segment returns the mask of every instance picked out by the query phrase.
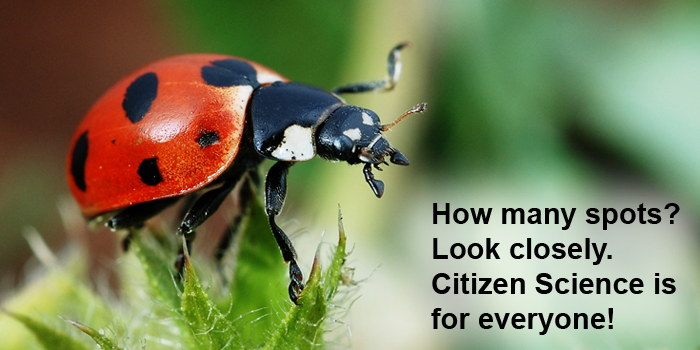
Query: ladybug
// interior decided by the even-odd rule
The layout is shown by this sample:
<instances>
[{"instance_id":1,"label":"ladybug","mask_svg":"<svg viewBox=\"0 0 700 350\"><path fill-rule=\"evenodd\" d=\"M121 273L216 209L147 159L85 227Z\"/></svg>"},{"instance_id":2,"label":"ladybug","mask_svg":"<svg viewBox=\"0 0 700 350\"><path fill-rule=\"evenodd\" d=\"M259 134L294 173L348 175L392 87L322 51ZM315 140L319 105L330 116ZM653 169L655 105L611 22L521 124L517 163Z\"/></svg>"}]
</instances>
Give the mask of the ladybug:
<instances>
[{"instance_id":1,"label":"ladybug","mask_svg":"<svg viewBox=\"0 0 700 350\"><path fill-rule=\"evenodd\" d=\"M239 182L245 178L243 187L257 181L257 167L265 158L277 161L267 172L265 183L265 208L270 226L285 261L289 263L290 282L289 293L291 300L296 303L304 287L302 272L297 263L294 246L274 220L282 209L286 194L286 178L290 167L298 162L310 160L316 156L332 161L344 161L350 164L362 164L365 179L377 198L384 193L384 183L375 178L372 171L388 164L409 165L407 158L389 144L382 134L408 115L424 111L426 104L420 104L386 126L373 111L344 103L339 94L387 90L394 88L401 74L400 52L408 44L402 43L391 49L388 61L388 76L382 80L344 86L330 92L313 86L293 82L263 65L241 58L211 54L192 54L169 58L152 63L124 78L104 94L88 112L73 136L67 162L69 186L85 217L91 219L107 215L106 225L115 230L142 226L144 222L185 196L189 197L178 234L184 235L187 246L191 245L197 227L210 217ZM230 243L233 230L229 230L217 249L217 258L221 257ZM239 200L243 208L254 194L242 188ZM181 249L176 265L181 270L184 256Z\"/></svg>"}]
</instances>

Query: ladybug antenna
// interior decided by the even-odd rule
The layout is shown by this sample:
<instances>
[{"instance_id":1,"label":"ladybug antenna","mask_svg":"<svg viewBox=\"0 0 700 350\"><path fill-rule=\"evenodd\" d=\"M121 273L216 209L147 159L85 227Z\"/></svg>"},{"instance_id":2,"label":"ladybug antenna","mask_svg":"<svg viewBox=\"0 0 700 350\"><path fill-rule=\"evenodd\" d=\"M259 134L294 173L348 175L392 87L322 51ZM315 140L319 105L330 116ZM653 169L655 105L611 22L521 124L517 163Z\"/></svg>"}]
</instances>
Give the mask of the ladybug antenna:
<instances>
[{"instance_id":1,"label":"ladybug antenna","mask_svg":"<svg viewBox=\"0 0 700 350\"><path fill-rule=\"evenodd\" d=\"M427 103L423 102L418 104L404 113L404 114L397 118L394 122L390 124L386 124L381 126L381 132L385 132L389 130L404 119L407 116L412 114L421 113L425 111L427 106Z\"/></svg>"}]
</instances>

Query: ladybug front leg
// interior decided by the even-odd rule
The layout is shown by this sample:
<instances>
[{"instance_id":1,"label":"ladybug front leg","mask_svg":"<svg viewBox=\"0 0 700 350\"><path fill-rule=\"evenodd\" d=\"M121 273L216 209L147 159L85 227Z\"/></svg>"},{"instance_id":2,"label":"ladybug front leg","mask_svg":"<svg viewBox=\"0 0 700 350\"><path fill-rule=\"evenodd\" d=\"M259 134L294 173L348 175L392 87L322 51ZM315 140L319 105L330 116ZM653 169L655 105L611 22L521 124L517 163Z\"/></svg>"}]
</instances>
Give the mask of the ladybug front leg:
<instances>
[{"instance_id":1,"label":"ladybug front leg","mask_svg":"<svg viewBox=\"0 0 700 350\"><path fill-rule=\"evenodd\" d=\"M289 238L275 222L275 217L280 213L283 206L286 195L287 187L287 183L286 179L289 169L294 163L280 161L271 167L267 174L265 185L265 205L266 211L272 231L283 256L284 260L290 264L289 272L291 280L289 287L289 291L290 299L296 304L301 292L304 288L303 279L303 274L296 261L296 252Z\"/></svg>"},{"instance_id":2,"label":"ladybug front leg","mask_svg":"<svg viewBox=\"0 0 700 350\"><path fill-rule=\"evenodd\" d=\"M345 93L360 93L372 91L388 91L393 89L398 82L401 72L401 67L400 56L401 50L408 46L409 42L404 42L395 46L390 52L387 63L388 75L382 80L358 83L344 86L334 89L332 92L337 95Z\"/></svg>"}]
</instances>

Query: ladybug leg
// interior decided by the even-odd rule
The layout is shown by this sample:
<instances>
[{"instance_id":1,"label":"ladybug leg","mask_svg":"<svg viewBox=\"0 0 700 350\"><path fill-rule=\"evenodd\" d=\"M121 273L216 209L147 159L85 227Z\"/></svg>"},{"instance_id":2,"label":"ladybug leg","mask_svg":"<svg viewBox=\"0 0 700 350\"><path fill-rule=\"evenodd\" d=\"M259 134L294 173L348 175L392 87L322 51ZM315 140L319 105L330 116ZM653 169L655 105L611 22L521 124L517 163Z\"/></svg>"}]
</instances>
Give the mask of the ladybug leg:
<instances>
[{"instance_id":1,"label":"ladybug leg","mask_svg":"<svg viewBox=\"0 0 700 350\"><path fill-rule=\"evenodd\" d=\"M107 221L106 225L110 227L113 231L116 230L142 226L145 221L151 218L175 203L181 197L173 197L137 204L128 207L114 215Z\"/></svg>"},{"instance_id":2,"label":"ladybug leg","mask_svg":"<svg viewBox=\"0 0 700 350\"><path fill-rule=\"evenodd\" d=\"M134 233L132 229L130 227L128 234L123 238L121 242L122 250L124 252L128 252L133 238Z\"/></svg>"},{"instance_id":3,"label":"ladybug leg","mask_svg":"<svg viewBox=\"0 0 700 350\"><path fill-rule=\"evenodd\" d=\"M401 67L400 56L401 50L408 46L409 42L404 42L395 46L390 52L387 63L388 74L385 78L381 80L358 83L344 86L334 89L332 92L337 95L347 93L360 93L372 91L388 91L393 89L398 82L401 72Z\"/></svg>"},{"instance_id":4,"label":"ladybug leg","mask_svg":"<svg viewBox=\"0 0 700 350\"><path fill-rule=\"evenodd\" d=\"M286 179L289 169L294 163L280 161L271 167L267 174L265 185L265 207L271 229L283 256L284 260L290 264L289 271L291 281L289 287L289 291L290 299L296 304L301 292L304 288L303 279L303 274L296 261L296 253L291 241L288 237L276 223L275 218L281 211L286 196L287 186Z\"/></svg>"},{"instance_id":5,"label":"ladybug leg","mask_svg":"<svg viewBox=\"0 0 700 350\"><path fill-rule=\"evenodd\" d=\"M185 216L180 226L176 232L180 235L184 235L187 248L190 252L192 242L196 235L195 229L208 219L219 207L234 188L241 176L232 176L228 179L219 187L205 193L198 198L191 207ZM182 276L182 271L184 259L184 251L181 247L175 263L175 267Z\"/></svg>"},{"instance_id":6,"label":"ladybug leg","mask_svg":"<svg viewBox=\"0 0 700 350\"><path fill-rule=\"evenodd\" d=\"M178 210L178 212L176 218L181 219L179 218L184 218L187 214L189 210L194 204L198 198L198 194L196 191L195 193L191 193L185 196L184 197L181 206Z\"/></svg>"},{"instance_id":7,"label":"ladybug leg","mask_svg":"<svg viewBox=\"0 0 700 350\"><path fill-rule=\"evenodd\" d=\"M223 185L205 193L196 200L187 213L177 231L178 234L188 235L193 234L194 230L208 219L220 206L229 194L234 188L241 176L236 177L226 180Z\"/></svg>"}]
</instances>

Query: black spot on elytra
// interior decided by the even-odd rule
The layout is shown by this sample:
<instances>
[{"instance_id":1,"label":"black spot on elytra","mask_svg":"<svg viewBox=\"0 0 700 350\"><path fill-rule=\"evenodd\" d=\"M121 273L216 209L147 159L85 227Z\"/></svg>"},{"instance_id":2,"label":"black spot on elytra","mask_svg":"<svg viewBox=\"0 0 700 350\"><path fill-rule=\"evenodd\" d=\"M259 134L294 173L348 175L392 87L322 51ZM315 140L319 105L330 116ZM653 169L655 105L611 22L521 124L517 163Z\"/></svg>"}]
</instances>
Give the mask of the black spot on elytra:
<instances>
[{"instance_id":1,"label":"black spot on elytra","mask_svg":"<svg viewBox=\"0 0 700 350\"><path fill-rule=\"evenodd\" d=\"M218 87L227 87L245 85L249 85L256 88L260 85L257 79L257 72L249 63L234 59L211 61L211 66L204 66L201 70L201 76L207 84Z\"/></svg>"},{"instance_id":2,"label":"black spot on elytra","mask_svg":"<svg viewBox=\"0 0 700 350\"><path fill-rule=\"evenodd\" d=\"M211 131L213 132L208 132L204 133L199 137L196 140L198 144L199 144L201 148L205 148L214 144L218 143L220 140L218 133L215 131Z\"/></svg>"},{"instance_id":3,"label":"black spot on elytra","mask_svg":"<svg viewBox=\"0 0 700 350\"><path fill-rule=\"evenodd\" d=\"M135 79L129 86L126 91L122 106L129 120L133 123L139 122L151 108L151 104L155 99L157 95L158 85L158 78L156 74L151 72L142 75Z\"/></svg>"},{"instance_id":4,"label":"black spot on elytra","mask_svg":"<svg viewBox=\"0 0 700 350\"><path fill-rule=\"evenodd\" d=\"M139 166L137 173L139 174L143 183L150 186L155 186L163 180L157 165L157 158L149 158L143 160Z\"/></svg>"},{"instance_id":5,"label":"black spot on elytra","mask_svg":"<svg viewBox=\"0 0 700 350\"><path fill-rule=\"evenodd\" d=\"M88 154L88 139L87 137L88 131L86 131L80 135L74 146L72 151L71 168L71 173L75 184L80 190L84 192L86 191L85 174L85 167Z\"/></svg>"}]
</instances>

